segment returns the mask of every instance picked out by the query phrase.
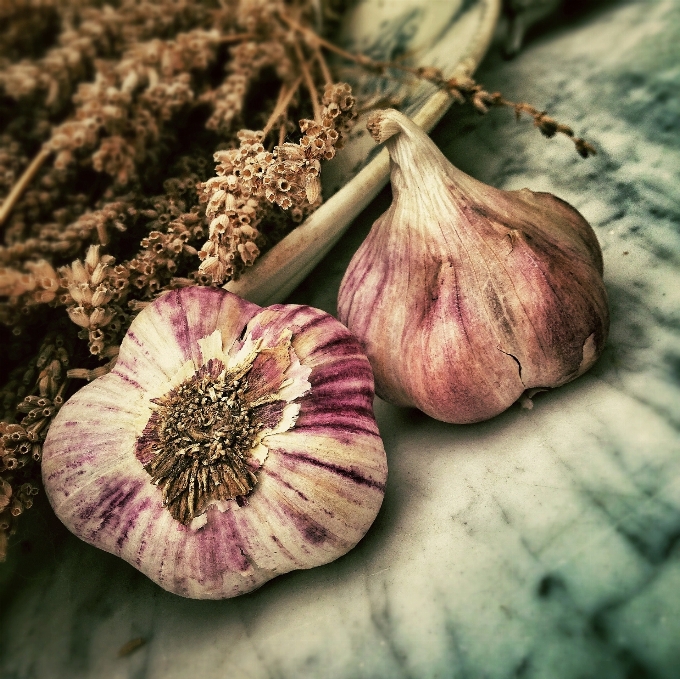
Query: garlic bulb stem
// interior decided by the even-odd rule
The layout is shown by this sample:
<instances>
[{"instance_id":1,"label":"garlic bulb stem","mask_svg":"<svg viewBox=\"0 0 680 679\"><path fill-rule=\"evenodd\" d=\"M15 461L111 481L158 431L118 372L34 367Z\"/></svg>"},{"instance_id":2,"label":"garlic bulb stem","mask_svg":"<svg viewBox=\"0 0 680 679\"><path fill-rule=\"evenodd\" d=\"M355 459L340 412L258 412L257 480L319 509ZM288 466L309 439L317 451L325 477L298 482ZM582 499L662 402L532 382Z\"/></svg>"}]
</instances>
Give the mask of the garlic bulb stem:
<instances>
[{"instance_id":1,"label":"garlic bulb stem","mask_svg":"<svg viewBox=\"0 0 680 679\"><path fill-rule=\"evenodd\" d=\"M393 193L397 194L407 188L406 181L402 168L407 168L408 180L418 186L426 187L428 179L435 173L453 174L463 174L448 162L435 144L415 122L392 108L375 112L367 122L367 128L377 143L386 143L391 162L391 178ZM427 191L422 194L414 195L410 198L428 200Z\"/></svg>"}]
</instances>

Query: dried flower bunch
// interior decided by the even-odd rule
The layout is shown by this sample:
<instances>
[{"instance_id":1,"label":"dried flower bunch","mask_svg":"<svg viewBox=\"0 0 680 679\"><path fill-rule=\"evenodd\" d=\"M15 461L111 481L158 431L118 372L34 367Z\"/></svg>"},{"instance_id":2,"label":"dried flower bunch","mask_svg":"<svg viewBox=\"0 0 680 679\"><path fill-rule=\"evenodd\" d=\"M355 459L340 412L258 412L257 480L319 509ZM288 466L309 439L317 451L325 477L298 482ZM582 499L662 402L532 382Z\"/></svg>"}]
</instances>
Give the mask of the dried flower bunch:
<instances>
[{"instance_id":1,"label":"dried flower bunch","mask_svg":"<svg viewBox=\"0 0 680 679\"><path fill-rule=\"evenodd\" d=\"M237 275L320 203L319 162L334 155L355 114L349 86L334 82L320 50L281 18L290 14L302 26L321 20L316 3L248 0L219 3L171 0L155 3L124 0L116 6L60 2L18 2L4 10L5 27L0 34L0 112L5 123L0 131L0 192L5 243L0 246L0 320L7 329L1 339L17 369L3 376L2 486L0 559L15 518L28 504L42 442L70 378L94 379L113 368L123 334L136 314L162 291L192 285L215 285ZM65 313L72 325L63 327L75 354L65 356L56 387L44 388L34 370L44 337L38 328L61 323ZM39 399L44 417L38 427L25 409L24 395ZM219 173L208 186L210 160L215 152ZM244 130L244 121L261 131ZM298 131L300 143L288 141ZM86 352L75 338L87 341Z\"/></svg>"},{"instance_id":2,"label":"dried flower bunch","mask_svg":"<svg viewBox=\"0 0 680 679\"><path fill-rule=\"evenodd\" d=\"M570 135L583 156L593 149L542 111L487 92L471 80L446 78L439 70L384 63L343 51L316 30L319 25L332 28L342 2L305 0L121 0L111 5L91 0L18 0L0 7L0 229L0 339L6 359L0 368L0 561L5 557L7 540L37 491L42 445L53 417L80 382L105 375L115 367L121 341L135 316L164 292L192 286L215 286L237 276L320 204L320 166L340 148L357 112L349 86L336 80L326 61L328 52L388 78L397 71L429 81L482 112L491 106L510 106L519 115L528 113L544 135Z\"/></svg>"},{"instance_id":3,"label":"dried flower bunch","mask_svg":"<svg viewBox=\"0 0 680 679\"><path fill-rule=\"evenodd\" d=\"M265 132L239 131L240 145L238 149L216 152L217 175L203 184L203 195L208 201L205 213L210 220L209 239L198 252L203 261L198 269L207 274L215 281L221 283L239 273L239 267L252 264L259 254L257 225L268 218L274 209L260 206L274 205L289 211L294 221L299 222L321 203L321 187L319 177L321 161L332 159L354 115L354 101L348 84L326 85L319 119L304 119L299 122L303 136L298 144L285 142L277 146L274 152L267 151L263 145Z\"/></svg>"},{"instance_id":4,"label":"dried flower bunch","mask_svg":"<svg viewBox=\"0 0 680 679\"><path fill-rule=\"evenodd\" d=\"M7 541L17 518L33 505L33 496L38 493L37 476L34 469L39 468L42 455L42 443L52 418L64 402L64 394L67 383L66 372L69 362L69 355L63 336L52 331L45 337L36 356L21 366L16 367L9 373L8 378L0 394L0 405L4 413L0 424L0 556L4 557L7 547Z\"/></svg>"}]
</instances>

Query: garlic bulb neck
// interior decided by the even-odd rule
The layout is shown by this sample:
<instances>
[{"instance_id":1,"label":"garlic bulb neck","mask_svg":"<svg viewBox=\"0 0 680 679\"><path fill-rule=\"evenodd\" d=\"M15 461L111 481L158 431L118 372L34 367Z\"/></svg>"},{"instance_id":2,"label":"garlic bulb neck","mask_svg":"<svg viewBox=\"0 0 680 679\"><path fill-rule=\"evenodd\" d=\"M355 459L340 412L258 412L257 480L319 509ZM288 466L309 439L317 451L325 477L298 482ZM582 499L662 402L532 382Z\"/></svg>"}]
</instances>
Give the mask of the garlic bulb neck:
<instances>
[{"instance_id":1,"label":"garlic bulb neck","mask_svg":"<svg viewBox=\"0 0 680 679\"><path fill-rule=\"evenodd\" d=\"M432 187L432 183L441 183L453 171L451 178L455 181L462 172L451 166L433 141L411 120L403 114L393 109L387 109L374 112L367 121L367 128L377 143L384 143L390 155L392 189L395 199L410 188L419 187ZM415 194L411 191L409 197L413 200L427 200L427 193Z\"/></svg>"}]
</instances>

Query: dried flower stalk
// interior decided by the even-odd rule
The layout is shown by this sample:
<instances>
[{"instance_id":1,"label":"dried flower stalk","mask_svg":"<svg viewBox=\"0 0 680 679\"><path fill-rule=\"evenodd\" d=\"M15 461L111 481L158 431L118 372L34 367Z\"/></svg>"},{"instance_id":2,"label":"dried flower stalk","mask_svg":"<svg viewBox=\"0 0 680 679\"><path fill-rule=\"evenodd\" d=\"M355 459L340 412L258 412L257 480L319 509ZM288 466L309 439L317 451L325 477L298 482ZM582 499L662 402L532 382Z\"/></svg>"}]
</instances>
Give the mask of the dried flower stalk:
<instances>
[{"instance_id":1,"label":"dried flower stalk","mask_svg":"<svg viewBox=\"0 0 680 679\"><path fill-rule=\"evenodd\" d=\"M564 135L572 140L579 155L585 158L596 154L596 149L584 139L576 137L572 128L559 122L547 115L547 111L542 111L525 102L515 102L508 100L499 92L490 93L470 77L462 78L458 77L446 78L440 69L428 66L420 67L413 67L396 62L379 61L362 54L357 54L347 51L318 35L308 27L302 26L284 14L281 18L293 29L303 35L318 47L322 47L379 75L385 76L390 70L401 71L428 82L449 93L453 99L459 103L472 105L479 113L484 114L492 107L504 107L513 109L518 120L524 113L534 119L534 124L544 136L550 138L558 134Z\"/></svg>"},{"instance_id":2,"label":"dried flower stalk","mask_svg":"<svg viewBox=\"0 0 680 679\"><path fill-rule=\"evenodd\" d=\"M44 163L51 154L50 149L42 149L29 165L4 200L0 208L0 226L2 226L25 190L31 182Z\"/></svg>"}]
</instances>

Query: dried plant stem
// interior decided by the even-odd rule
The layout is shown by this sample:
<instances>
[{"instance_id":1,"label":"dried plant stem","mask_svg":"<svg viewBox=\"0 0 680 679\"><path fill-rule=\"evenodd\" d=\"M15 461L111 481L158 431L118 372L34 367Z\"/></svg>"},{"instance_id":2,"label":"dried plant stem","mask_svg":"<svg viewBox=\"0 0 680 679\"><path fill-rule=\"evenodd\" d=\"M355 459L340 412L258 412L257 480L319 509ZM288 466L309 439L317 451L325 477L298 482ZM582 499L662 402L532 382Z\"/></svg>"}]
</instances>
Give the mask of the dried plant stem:
<instances>
[{"instance_id":1,"label":"dried plant stem","mask_svg":"<svg viewBox=\"0 0 680 679\"><path fill-rule=\"evenodd\" d=\"M309 93L312 106L314 119L316 122L320 122L321 118L321 108L318 95L314 81L309 69L301 48L297 40L294 45L294 46L299 65L305 85Z\"/></svg>"},{"instance_id":2,"label":"dried plant stem","mask_svg":"<svg viewBox=\"0 0 680 679\"><path fill-rule=\"evenodd\" d=\"M241 41L252 40L256 39L256 35L252 33L242 33L238 34L233 34L224 36L218 41L224 44Z\"/></svg>"},{"instance_id":3,"label":"dried plant stem","mask_svg":"<svg viewBox=\"0 0 680 679\"><path fill-rule=\"evenodd\" d=\"M283 86L280 91L278 99L274 109L271 114L263 130L264 137L266 136L278 121L281 116L285 113L292 98L297 91L302 81L302 76L299 76L289 87Z\"/></svg>"},{"instance_id":4,"label":"dried plant stem","mask_svg":"<svg viewBox=\"0 0 680 679\"><path fill-rule=\"evenodd\" d=\"M278 13L279 18L292 29L306 36L312 45L319 46L323 46L328 48L332 47L334 51L337 51L351 60L356 60L354 55L344 50L325 40L314 31L302 25L286 14L281 12Z\"/></svg>"},{"instance_id":5,"label":"dried plant stem","mask_svg":"<svg viewBox=\"0 0 680 679\"><path fill-rule=\"evenodd\" d=\"M321 71L324 81L326 85L333 83L333 78L327 63L318 45L315 45L314 50L314 55L317 62Z\"/></svg>"},{"instance_id":6,"label":"dried plant stem","mask_svg":"<svg viewBox=\"0 0 680 679\"><path fill-rule=\"evenodd\" d=\"M51 153L51 151L43 148L36 156L13 187L5 199L0 208L0 226L2 226L8 217L26 189Z\"/></svg>"}]
</instances>

